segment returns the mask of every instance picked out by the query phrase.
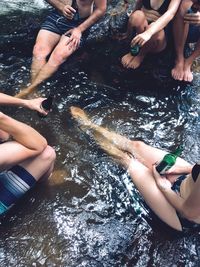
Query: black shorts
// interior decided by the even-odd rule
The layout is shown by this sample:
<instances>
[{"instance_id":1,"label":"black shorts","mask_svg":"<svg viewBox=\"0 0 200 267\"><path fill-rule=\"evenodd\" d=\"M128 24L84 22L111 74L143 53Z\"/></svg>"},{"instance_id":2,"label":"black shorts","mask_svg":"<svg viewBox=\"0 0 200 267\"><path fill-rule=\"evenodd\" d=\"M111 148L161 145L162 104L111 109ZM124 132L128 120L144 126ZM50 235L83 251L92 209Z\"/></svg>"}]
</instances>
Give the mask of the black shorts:
<instances>
[{"instance_id":1,"label":"black shorts","mask_svg":"<svg viewBox=\"0 0 200 267\"><path fill-rule=\"evenodd\" d=\"M45 21L42 23L41 28L42 29L55 33L59 35L63 35L64 34L69 30L77 27L87 19L88 18L80 19L74 19L70 20L65 17L58 12L57 10L53 10L47 17ZM82 35L80 42L80 46L83 46L88 35L89 34L89 30L86 30Z\"/></svg>"}]
</instances>

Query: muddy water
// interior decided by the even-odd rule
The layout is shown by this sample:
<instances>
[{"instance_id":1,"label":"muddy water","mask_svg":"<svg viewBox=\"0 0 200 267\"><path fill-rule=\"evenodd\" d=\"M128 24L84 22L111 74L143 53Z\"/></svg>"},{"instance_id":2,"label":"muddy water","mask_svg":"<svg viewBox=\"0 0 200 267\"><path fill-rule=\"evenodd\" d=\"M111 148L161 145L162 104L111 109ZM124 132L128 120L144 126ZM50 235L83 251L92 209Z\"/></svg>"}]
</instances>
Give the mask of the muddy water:
<instances>
[{"instance_id":1,"label":"muddy water","mask_svg":"<svg viewBox=\"0 0 200 267\"><path fill-rule=\"evenodd\" d=\"M28 193L22 200L0 224L0 266L15 266L19 267L30 266L98 267L169 266L199 266L200 239L198 230L182 236L176 235L154 219L134 186L132 188L132 196L128 193L125 183L130 185L128 174L116 164L97 146L92 138L81 131L77 123L73 121L69 113L69 106L74 105L84 108L90 115L93 121L132 138L139 137L156 146L171 150L180 143L184 145L183 157L192 163L199 159L199 152L200 142L199 137L200 129L199 114L200 90L199 92L200 75L196 71L193 84L184 86L170 83L166 83L160 86L154 86L154 80L126 80L127 76L123 72L116 75L115 67L110 60L109 56L96 56L94 61L94 54L90 54L90 60L77 62L77 58L71 60L68 67L64 66L52 79L40 86L39 91L41 95L46 96L51 91L55 92L55 104L52 113L45 119L39 119L34 112L22 109L4 107L2 110L20 120L30 124L41 132L55 149L57 153L57 159L53 179L51 184L38 185L33 191ZM23 46L16 49L1 51L0 70L0 85L1 91L13 95L28 82L31 59L31 49Z\"/></svg>"}]
</instances>

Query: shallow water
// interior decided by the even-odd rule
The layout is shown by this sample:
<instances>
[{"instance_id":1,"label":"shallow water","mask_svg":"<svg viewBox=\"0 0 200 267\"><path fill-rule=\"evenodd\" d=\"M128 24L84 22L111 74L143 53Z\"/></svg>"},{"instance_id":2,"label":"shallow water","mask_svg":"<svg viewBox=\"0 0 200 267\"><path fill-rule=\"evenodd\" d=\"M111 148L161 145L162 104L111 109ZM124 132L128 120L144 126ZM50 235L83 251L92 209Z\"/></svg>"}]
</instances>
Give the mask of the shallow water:
<instances>
[{"instance_id":1,"label":"shallow water","mask_svg":"<svg viewBox=\"0 0 200 267\"><path fill-rule=\"evenodd\" d=\"M199 159L200 146L199 135L200 130L199 117L200 110L199 106L200 98L199 84L200 75L196 72L193 84L189 86L166 84L160 87L151 85L155 80L142 81L138 79L132 81L122 72L116 74L115 67L112 63L108 54L103 57L92 50L90 58L82 62L77 62L77 58L71 60L68 67L64 66L59 71L52 79L40 86L39 90L42 95L48 95L50 90L55 92L56 99L53 111L46 119L39 119L36 113L20 108L3 108L7 113L18 119L29 123L47 137L50 144L56 149L57 157L54 175L54 184L39 185L22 200L0 224L0 266L15 266L19 267L30 266L96 267L169 266L199 266L200 241L199 230L186 235L177 236L155 220L150 220L151 216L137 190L132 188L133 197L130 197L123 181L128 179L127 173L116 164L97 146L92 138L81 131L77 123L73 121L69 113L69 107L73 105L84 108L90 115L93 121L127 136L131 138L140 137L155 146L171 150L179 144L184 146L183 157L189 161L194 162ZM31 58L31 49L22 46L16 49L1 51L0 70L0 87L3 92L13 95L28 81Z\"/></svg>"}]
</instances>

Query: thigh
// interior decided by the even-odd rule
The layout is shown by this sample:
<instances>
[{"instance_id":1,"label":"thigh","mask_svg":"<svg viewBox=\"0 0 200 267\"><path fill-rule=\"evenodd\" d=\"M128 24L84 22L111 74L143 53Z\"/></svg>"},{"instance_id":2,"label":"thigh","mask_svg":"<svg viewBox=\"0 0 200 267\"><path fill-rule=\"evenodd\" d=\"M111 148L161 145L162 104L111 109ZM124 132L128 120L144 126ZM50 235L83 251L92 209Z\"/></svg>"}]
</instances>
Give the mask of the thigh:
<instances>
[{"instance_id":1,"label":"thigh","mask_svg":"<svg viewBox=\"0 0 200 267\"><path fill-rule=\"evenodd\" d=\"M133 159L130 164L129 167L128 171L131 177L133 182L143 197L148 206L152 209L157 216L166 223L177 230L181 231L182 229L179 218L178 217L176 211L173 207L167 200L163 194L159 189L157 186L153 176L152 175L151 171L138 161Z\"/></svg>"},{"instance_id":2,"label":"thigh","mask_svg":"<svg viewBox=\"0 0 200 267\"><path fill-rule=\"evenodd\" d=\"M42 177L51 169L54 164L55 156L55 152L52 147L48 146L47 147L39 156L38 156L24 161L19 164L21 166L29 173L34 177L37 182L41 177Z\"/></svg>"},{"instance_id":3,"label":"thigh","mask_svg":"<svg viewBox=\"0 0 200 267\"><path fill-rule=\"evenodd\" d=\"M52 51L55 46L59 43L61 36L59 34L52 32L49 31L44 29L41 29L38 34L36 41L36 44L40 46L45 47L47 50Z\"/></svg>"},{"instance_id":4,"label":"thigh","mask_svg":"<svg viewBox=\"0 0 200 267\"><path fill-rule=\"evenodd\" d=\"M142 161L144 165L150 169L152 169L152 165L162 160L165 155L170 152L168 152L166 151L152 146L145 143L141 141L132 141L131 149L131 153L136 155L136 157L138 157L140 161ZM180 166L190 166L190 164L182 158L178 157L176 163L177 164Z\"/></svg>"}]
</instances>

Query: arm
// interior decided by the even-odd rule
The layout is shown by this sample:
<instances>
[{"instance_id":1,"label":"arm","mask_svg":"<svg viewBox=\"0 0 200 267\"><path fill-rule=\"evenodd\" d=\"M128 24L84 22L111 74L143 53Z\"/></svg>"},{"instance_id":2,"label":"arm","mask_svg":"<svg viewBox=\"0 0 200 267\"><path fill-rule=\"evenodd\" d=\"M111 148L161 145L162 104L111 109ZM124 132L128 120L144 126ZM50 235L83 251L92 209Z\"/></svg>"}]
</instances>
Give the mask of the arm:
<instances>
[{"instance_id":1,"label":"arm","mask_svg":"<svg viewBox=\"0 0 200 267\"><path fill-rule=\"evenodd\" d=\"M167 24L172 20L176 13L180 4L181 0L171 0L171 2L169 6L167 11L153 23L152 22L146 31L142 33L137 35L133 40L131 44L133 45L138 44L141 46L142 46L156 33L157 33L166 27Z\"/></svg>"},{"instance_id":2,"label":"arm","mask_svg":"<svg viewBox=\"0 0 200 267\"><path fill-rule=\"evenodd\" d=\"M71 35L69 41L70 41L72 46L77 47L79 46L82 33L94 24L105 14L107 5L107 0L96 0L94 1L95 5L95 9L91 15L82 23L77 27L66 32L66 35L70 34Z\"/></svg>"},{"instance_id":3,"label":"arm","mask_svg":"<svg viewBox=\"0 0 200 267\"><path fill-rule=\"evenodd\" d=\"M195 186L195 187L194 191L197 190L196 194L195 196L195 192L191 192L193 193L186 199L183 199L181 196L174 192L171 188L171 184L168 179L164 177L159 175L160 174L156 171L155 164L153 167L153 175L155 179L157 185L171 205L181 214L186 218L190 220L193 220L199 216L200 212L199 202L200 200L199 194L200 182L200 178L199 181L199 185Z\"/></svg>"},{"instance_id":4,"label":"arm","mask_svg":"<svg viewBox=\"0 0 200 267\"><path fill-rule=\"evenodd\" d=\"M37 111L46 115L46 112L42 109L40 108L42 101L46 98L38 98L27 100L28 99L23 99L12 97L12 96L1 93L0 94L0 105L12 105L24 107L29 108L29 109Z\"/></svg>"},{"instance_id":5,"label":"arm","mask_svg":"<svg viewBox=\"0 0 200 267\"><path fill-rule=\"evenodd\" d=\"M26 159L37 155L41 153L45 149L47 145L46 139L42 136L35 130L31 127L25 124L15 120L8 116L0 112L0 129L6 132L12 136L15 141L5 143L0 145L0 151L1 149L0 158L0 170L4 169L8 166L17 164Z\"/></svg>"},{"instance_id":6,"label":"arm","mask_svg":"<svg viewBox=\"0 0 200 267\"><path fill-rule=\"evenodd\" d=\"M87 29L97 22L105 13L106 12L107 2L106 0L95 0L94 2L95 6L95 10L93 12L83 23L78 26L78 28L81 32L82 33Z\"/></svg>"},{"instance_id":7,"label":"arm","mask_svg":"<svg viewBox=\"0 0 200 267\"><path fill-rule=\"evenodd\" d=\"M198 26L200 26L200 13L199 11L195 13L186 13L186 15L184 17L184 22L187 23L192 24Z\"/></svg>"}]
</instances>

